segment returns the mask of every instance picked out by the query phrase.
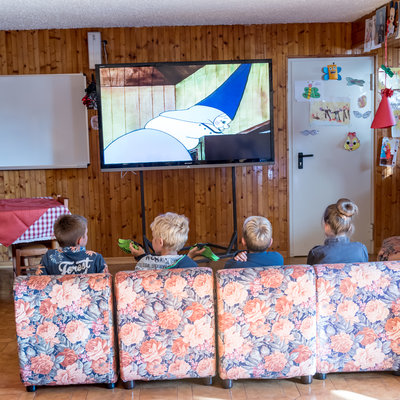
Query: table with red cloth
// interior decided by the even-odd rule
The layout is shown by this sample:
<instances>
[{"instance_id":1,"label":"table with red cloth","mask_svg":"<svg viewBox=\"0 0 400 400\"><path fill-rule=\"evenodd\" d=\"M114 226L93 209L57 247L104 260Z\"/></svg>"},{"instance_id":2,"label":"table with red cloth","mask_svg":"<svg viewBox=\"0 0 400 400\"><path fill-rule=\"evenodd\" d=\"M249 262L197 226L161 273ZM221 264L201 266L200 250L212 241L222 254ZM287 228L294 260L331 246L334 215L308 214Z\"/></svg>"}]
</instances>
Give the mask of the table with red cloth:
<instances>
[{"instance_id":1,"label":"table with red cloth","mask_svg":"<svg viewBox=\"0 0 400 400\"><path fill-rule=\"evenodd\" d=\"M7 247L13 244L32 242L54 240L53 226L56 219L61 215L70 213L67 207L58 201L52 198L47 197L45 198L28 198L6 199L0 199L0 243Z\"/></svg>"}]
</instances>

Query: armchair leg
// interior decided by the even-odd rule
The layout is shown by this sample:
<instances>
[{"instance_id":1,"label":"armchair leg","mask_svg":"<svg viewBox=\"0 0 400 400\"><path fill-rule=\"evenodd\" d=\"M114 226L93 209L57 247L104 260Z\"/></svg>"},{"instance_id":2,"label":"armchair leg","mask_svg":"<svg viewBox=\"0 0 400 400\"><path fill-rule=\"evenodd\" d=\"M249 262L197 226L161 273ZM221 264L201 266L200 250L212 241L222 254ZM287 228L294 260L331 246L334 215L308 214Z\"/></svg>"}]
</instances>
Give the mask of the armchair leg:
<instances>
[{"instance_id":1,"label":"armchair leg","mask_svg":"<svg viewBox=\"0 0 400 400\"><path fill-rule=\"evenodd\" d=\"M203 381L204 385L211 386L213 382L213 378L211 377L207 377L203 378Z\"/></svg>"},{"instance_id":2,"label":"armchair leg","mask_svg":"<svg viewBox=\"0 0 400 400\"><path fill-rule=\"evenodd\" d=\"M230 389L232 388L232 384L233 384L231 379L226 379L228 380L222 380L222 387L225 389Z\"/></svg>"},{"instance_id":3,"label":"armchair leg","mask_svg":"<svg viewBox=\"0 0 400 400\"><path fill-rule=\"evenodd\" d=\"M314 376L315 379L321 380L325 380L326 378L326 373L316 373Z\"/></svg>"},{"instance_id":4,"label":"armchair leg","mask_svg":"<svg viewBox=\"0 0 400 400\"><path fill-rule=\"evenodd\" d=\"M107 389L114 389L115 387L115 383L107 383L106 386Z\"/></svg>"},{"instance_id":5,"label":"armchair leg","mask_svg":"<svg viewBox=\"0 0 400 400\"><path fill-rule=\"evenodd\" d=\"M132 381L123 382L124 388L127 389L133 389L135 386L135 381L132 380Z\"/></svg>"},{"instance_id":6,"label":"armchair leg","mask_svg":"<svg viewBox=\"0 0 400 400\"><path fill-rule=\"evenodd\" d=\"M30 386L26 386L26 391L29 392L35 392L36 390L36 386L34 385Z\"/></svg>"},{"instance_id":7,"label":"armchair leg","mask_svg":"<svg viewBox=\"0 0 400 400\"><path fill-rule=\"evenodd\" d=\"M310 375L306 376L302 376L301 379L301 383L304 384L311 384L313 379L314 378Z\"/></svg>"}]
</instances>

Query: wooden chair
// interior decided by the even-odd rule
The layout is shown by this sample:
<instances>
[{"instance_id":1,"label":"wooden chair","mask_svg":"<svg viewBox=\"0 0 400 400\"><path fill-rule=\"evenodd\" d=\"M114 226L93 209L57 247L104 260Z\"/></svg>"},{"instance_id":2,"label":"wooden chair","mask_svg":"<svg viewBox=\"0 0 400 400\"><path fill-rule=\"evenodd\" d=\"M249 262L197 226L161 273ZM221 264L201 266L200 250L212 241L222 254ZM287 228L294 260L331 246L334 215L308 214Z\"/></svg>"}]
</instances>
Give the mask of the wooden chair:
<instances>
[{"instance_id":1,"label":"wooden chair","mask_svg":"<svg viewBox=\"0 0 400 400\"><path fill-rule=\"evenodd\" d=\"M28 246L24 248L17 248L15 251L15 264L14 275L17 276L24 275L28 275L31 270L34 273L30 273L33 275L39 264L41 257L49 250L46 246L42 244L33 244Z\"/></svg>"}]
</instances>

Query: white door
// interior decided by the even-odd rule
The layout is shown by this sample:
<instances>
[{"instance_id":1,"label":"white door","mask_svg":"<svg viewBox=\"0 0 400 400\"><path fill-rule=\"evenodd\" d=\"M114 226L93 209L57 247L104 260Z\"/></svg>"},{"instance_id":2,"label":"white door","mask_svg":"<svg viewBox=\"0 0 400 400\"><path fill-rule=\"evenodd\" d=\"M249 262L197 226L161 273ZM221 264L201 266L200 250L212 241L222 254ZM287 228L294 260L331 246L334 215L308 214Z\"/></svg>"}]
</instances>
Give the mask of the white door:
<instances>
[{"instance_id":1,"label":"white door","mask_svg":"<svg viewBox=\"0 0 400 400\"><path fill-rule=\"evenodd\" d=\"M290 59L288 69L288 116L289 138L290 256L305 256L313 246L323 243L324 237L321 222L325 207L343 197L353 200L359 206L359 214L355 219L355 232L351 239L365 244L369 252L372 253L373 193L373 131L370 127L374 112L373 95L371 79L374 69L374 59L370 57L344 57L340 58L322 58ZM319 89L320 97L314 101L324 100L341 104L350 103L349 124L337 123L330 121L311 121L310 113L311 103L306 97L303 101L297 101L295 97L299 95L299 87L309 85L303 85L305 81ZM340 68L341 80L323 80L322 68L334 63ZM348 132L355 132L360 141L360 147L353 151L345 150L344 145ZM303 158L303 169L299 168L298 161L299 153L313 156Z\"/></svg>"}]
</instances>

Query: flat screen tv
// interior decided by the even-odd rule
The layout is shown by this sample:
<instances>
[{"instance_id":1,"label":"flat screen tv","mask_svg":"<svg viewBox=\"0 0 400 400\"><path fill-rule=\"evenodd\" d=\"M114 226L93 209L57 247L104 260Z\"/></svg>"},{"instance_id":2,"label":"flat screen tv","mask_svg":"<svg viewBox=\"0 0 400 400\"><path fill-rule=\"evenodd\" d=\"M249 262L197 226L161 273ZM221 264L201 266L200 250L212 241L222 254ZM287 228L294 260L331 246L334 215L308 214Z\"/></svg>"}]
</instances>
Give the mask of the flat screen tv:
<instances>
[{"instance_id":1,"label":"flat screen tv","mask_svg":"<svg viewBox=\"0 0 400 400\"><path fill-rule=\"evenodd\" d=\"M271 60L245 60L241 61L227 61L133 64L96 65L96 72L99 119L101 170L137 170L152 169L274 163L274 152Z\"/></svg>"}]
</instances>

